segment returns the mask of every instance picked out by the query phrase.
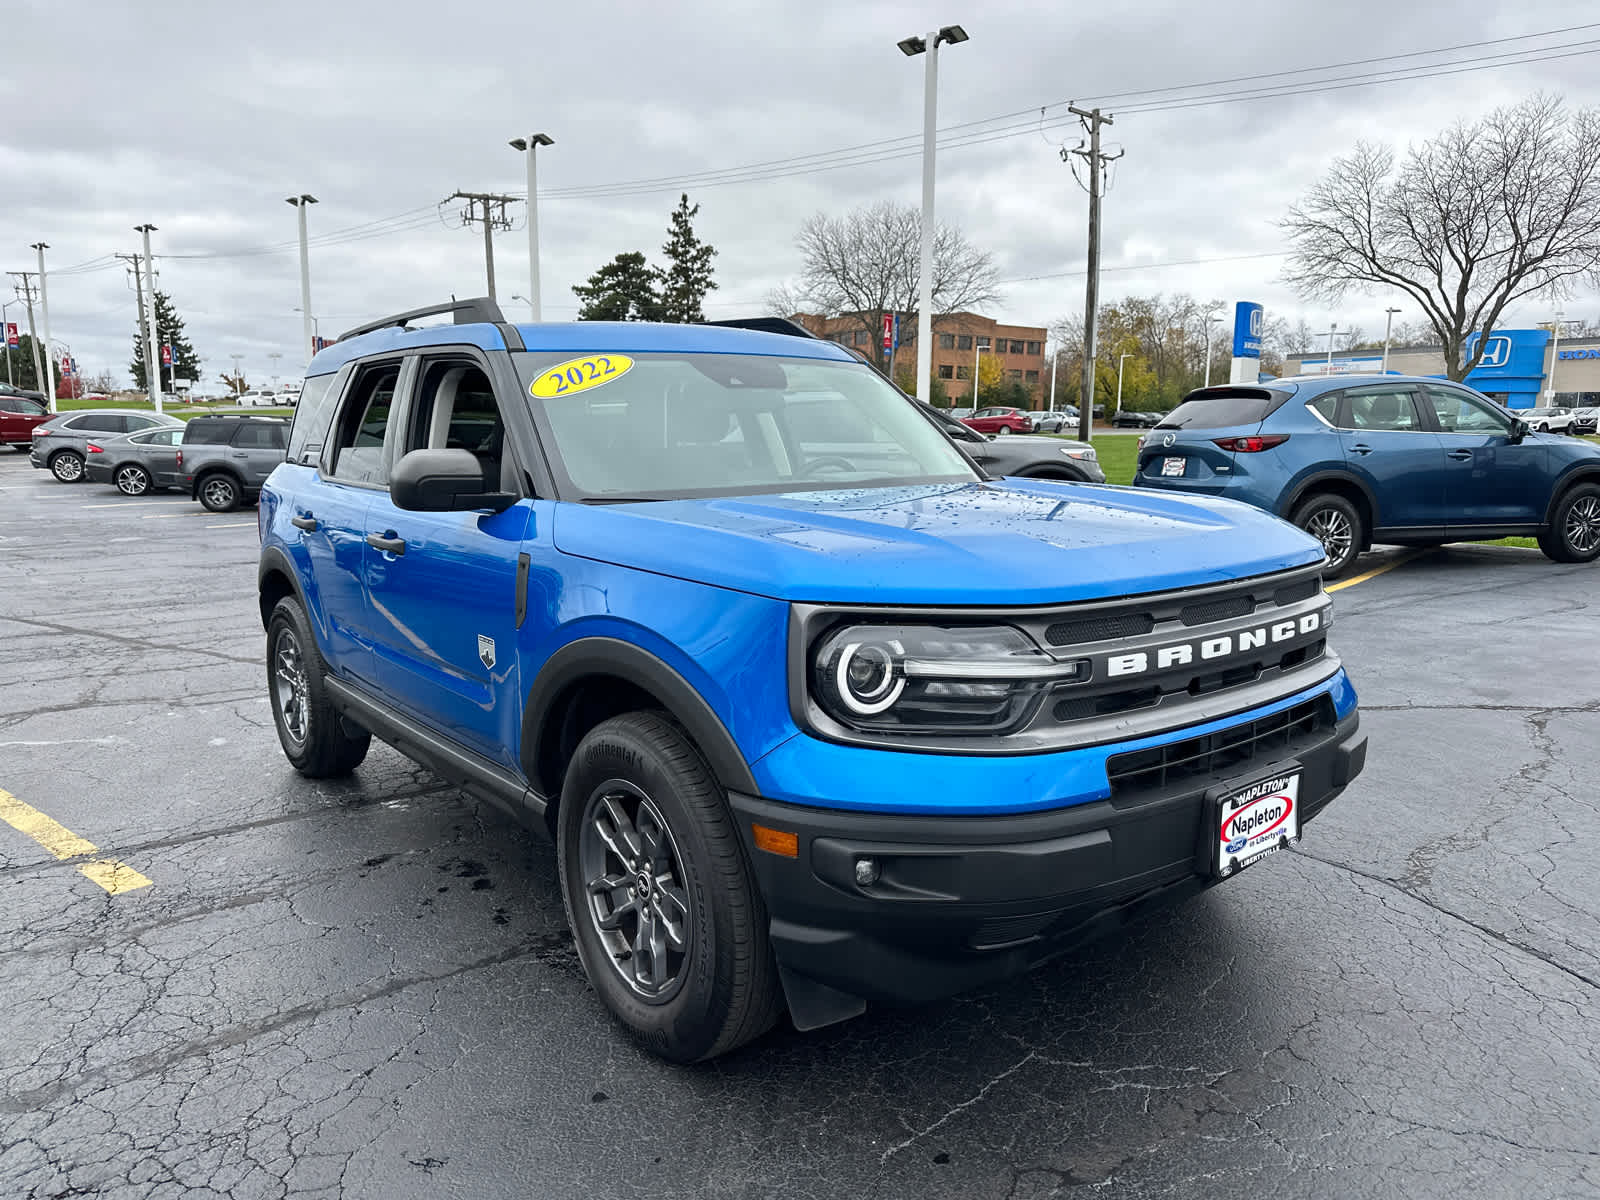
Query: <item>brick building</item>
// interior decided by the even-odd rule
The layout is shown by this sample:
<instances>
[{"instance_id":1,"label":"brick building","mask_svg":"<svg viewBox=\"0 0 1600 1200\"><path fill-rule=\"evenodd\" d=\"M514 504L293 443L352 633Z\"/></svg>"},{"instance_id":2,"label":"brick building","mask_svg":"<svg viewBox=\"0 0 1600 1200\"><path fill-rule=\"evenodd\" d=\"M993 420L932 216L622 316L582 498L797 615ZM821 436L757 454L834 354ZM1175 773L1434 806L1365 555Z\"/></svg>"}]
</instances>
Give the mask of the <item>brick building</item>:
<instances>
[{"instance_id":1,"label":"brick building","mask_svg":"<svg viewBox=\"0 0 1600 1200\"><path fill-rule=\"evenodd\" d=\"M1043 327L1003 324L975 313L960 312L936 318L934 332L933 371L943 382L954 406L970 405L974 365L979 355L992 354L1001 365L1006 381L1021 383L1029 392L1034 408L1041 407L1047 399L1048 377L1045 350L1047 330ZM792 318L819 336L856 349L871 360L881 362L881 332L871 335L860 315L826 317L810 314L796 314ZM916 360L916 321L911 314L900 315L900 342L895 359L897 372Z\"/></svg>"}]
</instances>

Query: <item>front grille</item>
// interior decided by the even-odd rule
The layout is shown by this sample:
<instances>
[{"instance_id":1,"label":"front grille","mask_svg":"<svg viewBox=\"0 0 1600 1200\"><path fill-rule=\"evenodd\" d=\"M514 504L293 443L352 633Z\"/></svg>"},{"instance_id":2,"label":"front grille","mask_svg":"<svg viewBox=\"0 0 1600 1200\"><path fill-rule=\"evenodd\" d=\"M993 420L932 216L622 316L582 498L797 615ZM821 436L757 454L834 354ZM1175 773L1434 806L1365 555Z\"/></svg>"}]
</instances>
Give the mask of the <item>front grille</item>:
<instances>
[{"instance_id":1,"label":"front grille","mask_svg":"<svg viewBox=\"0 0 1600 1200\"><path fill-rule=\"evenodd\" d=\"M1278 589L1274 594L1274 603L1281 607L1299 602L1314 596L1321 587L1321 577L1315 577Z\"/></svg>"},{"instance_id":2,"label":"front grille","mask_svg":"<svg viewBox=\"0 0 1600 1200\"><path fill-rule=\"evenodd\" d=\"M1250 595L1240 595L1206 603L1190 605L1181 610L1180 619L1185 626L1201 625L1235 618L1247 615L1253 611L1255 605Z\"/></svg>"},{"instance_id":3,"label":"front grille","mask_svg":"<svg viewBox=\"0 0 1600 1200\"><path fill-rule=\"evenodd\" d=\"M1049 644L1056 646L1070 645L1144 635L1154 629L1155 619L1150 613L1131 613L1076 621L1065 621L1051 624L1044 635Z\"/></svg>"},{"instance_id":4,"label":"front grille","mask_svg":"<svg viewBox=\"0 0 1600 1200\"><path fill-rule=\"evenodd\" d=\"M1331 697L1325 694L1279 712L1217 732L1153 748L1114 755L1106 762L1113 800L1135 791L1163 790L1170 786L1243 773L1253 763L1290 757L1334 727L1336 720Z\"/></svg>"}]
</instances>

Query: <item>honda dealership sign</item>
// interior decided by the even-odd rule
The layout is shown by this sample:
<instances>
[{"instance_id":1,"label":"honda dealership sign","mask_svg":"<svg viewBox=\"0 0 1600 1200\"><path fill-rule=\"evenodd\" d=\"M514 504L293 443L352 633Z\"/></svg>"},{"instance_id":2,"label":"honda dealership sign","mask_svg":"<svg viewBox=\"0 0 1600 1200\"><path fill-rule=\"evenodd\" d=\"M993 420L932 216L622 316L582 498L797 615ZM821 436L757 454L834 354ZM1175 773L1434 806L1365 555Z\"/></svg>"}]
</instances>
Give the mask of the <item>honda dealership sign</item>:
<instances>
[{"instance_id":1,"label":"honda dealership sign","mask_svg":"<svg viewBox=\"0 0 1600 1200\"><path fill-rule=\"evenodd\" d=\"M1235 306L1230 384L1256 383L1259 378L1263 331L1264 313L1260 303L1240 301Z\"/></svg>"}]
</instances>

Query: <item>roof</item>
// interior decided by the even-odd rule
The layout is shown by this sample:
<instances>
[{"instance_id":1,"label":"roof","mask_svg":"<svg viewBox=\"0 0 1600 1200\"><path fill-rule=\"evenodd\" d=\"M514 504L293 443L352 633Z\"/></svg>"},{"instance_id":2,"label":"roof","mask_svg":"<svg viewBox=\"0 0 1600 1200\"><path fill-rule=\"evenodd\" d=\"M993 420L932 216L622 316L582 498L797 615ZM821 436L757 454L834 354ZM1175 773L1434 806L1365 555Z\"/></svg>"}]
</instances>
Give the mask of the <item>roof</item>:
<instances>
[{"instance_id":1,"label":"roof","mask_svg":"<svg viewBox=\"0 0 1600 1200\"><path fill-rule=\"evenodd\" d=\"M528 352L610 352L719 353L820 359L855 363L861 361L847 350L824 340L704 324L675 324L640 322L554 322L513 326ZM390 350L398 351L423 346L471 345L487 351L508 349L500 326L485 322L408 329L389 327L343 340L318 353L306 369L307 377L333 373L350 360Z\"/></svg>"}]
</instances>

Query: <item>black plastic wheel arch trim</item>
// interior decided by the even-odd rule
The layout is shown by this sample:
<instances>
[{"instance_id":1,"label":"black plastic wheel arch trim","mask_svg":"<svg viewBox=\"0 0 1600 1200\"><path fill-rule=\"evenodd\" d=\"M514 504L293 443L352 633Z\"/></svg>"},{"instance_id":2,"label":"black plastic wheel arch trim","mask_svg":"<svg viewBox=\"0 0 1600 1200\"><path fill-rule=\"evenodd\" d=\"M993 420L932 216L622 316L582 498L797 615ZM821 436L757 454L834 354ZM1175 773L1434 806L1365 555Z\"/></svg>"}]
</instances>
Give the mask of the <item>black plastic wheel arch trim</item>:
<instances>
[{"instance_id":1,"label":"black plastic wheel arch trim","mask_svg":"<svg viewBox=\"0 0 1600 1200\"><path fill-rule=\"evenodd\" d=\"M558 698L570 686L588 676L613 676L639 687L654 697L683 727L705 756L717 779L726 788L743 792L757 791L751 769L730 733L705 699L677 671L649 651L618 639L597 636L578 639L550 655L533 683L523 713L521 754L525 772L534 789L548 792L560 782L541 780L537 759L540 738L548 720L561 718L552 710Z\"/></svg>"}]
</instances>

